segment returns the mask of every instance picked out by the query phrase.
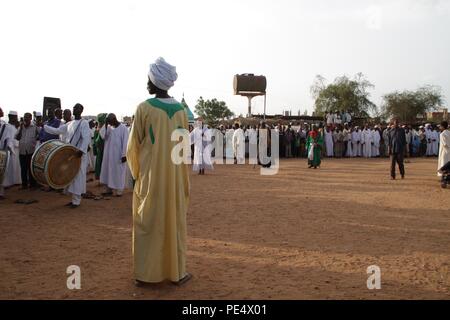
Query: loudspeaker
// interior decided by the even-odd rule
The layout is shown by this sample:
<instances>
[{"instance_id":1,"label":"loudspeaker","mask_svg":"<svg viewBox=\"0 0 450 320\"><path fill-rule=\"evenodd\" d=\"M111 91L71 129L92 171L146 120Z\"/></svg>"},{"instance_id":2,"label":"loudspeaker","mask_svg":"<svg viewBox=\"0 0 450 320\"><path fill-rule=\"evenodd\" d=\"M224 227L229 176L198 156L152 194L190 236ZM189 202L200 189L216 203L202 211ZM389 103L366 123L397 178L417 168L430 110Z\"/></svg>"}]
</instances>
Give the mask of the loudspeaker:
<instances>
[{"instance_id":1,"label":"loudspeaker","mask_svg":"<svg viewBox=\"0 0 450 320\"><path fill-rule=\"evenodd\" d=\"M47 111L50 110L54 110L62 108L61 107L61 102L60 98L46 97L44 97L43 104L43 117L44 121L47 120Z\"/></svg>"}]
</instances>

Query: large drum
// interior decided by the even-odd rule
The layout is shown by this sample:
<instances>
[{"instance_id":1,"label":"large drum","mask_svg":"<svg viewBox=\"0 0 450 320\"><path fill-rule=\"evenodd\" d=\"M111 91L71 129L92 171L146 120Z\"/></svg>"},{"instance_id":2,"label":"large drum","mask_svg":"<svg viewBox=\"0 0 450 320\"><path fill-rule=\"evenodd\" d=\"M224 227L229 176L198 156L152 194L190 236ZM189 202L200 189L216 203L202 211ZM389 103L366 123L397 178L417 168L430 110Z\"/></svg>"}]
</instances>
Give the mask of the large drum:
<instances>
[{"instance_id":1,"label":"large drum","mask_svg":"<svg viewBox=\"0 0 450 320\"><path fill-rule=\"evenodd\" d=\"M31 173L38 183L49 186L55 189L62 189L70 185L78 173L80 168L82 159L76 155L80 150L69 144L64 143L59 140L51 140L42 144L38 147L33 155L31 162Z\"/></svg>"},{"instance_id":2,"label":"large drum","mask_svg":"<svg viewBox=\"0 0 450 320\"><path fill-rule=\"evenodd\" d=\"M5 177L7 165L8 165L8 152L6 151L0 150L0 185L2 184Z\"/></svg>"}]
</instances>

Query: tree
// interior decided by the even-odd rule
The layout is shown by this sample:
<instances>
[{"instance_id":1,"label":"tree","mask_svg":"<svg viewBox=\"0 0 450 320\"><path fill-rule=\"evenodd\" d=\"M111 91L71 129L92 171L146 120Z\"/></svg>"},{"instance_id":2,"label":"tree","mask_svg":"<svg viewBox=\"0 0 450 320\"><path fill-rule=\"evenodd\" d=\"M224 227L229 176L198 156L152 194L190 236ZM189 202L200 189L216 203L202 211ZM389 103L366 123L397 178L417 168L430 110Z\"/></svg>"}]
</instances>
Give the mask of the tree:
<instances>
[{"instance_id":1,"label":"tree","mask_svg":"<svg viewBox=\"0 0 450 320\"><path fill-rule=\"evenodd\" d=\"M403 122L412 123L416 121L418 115L422 115L428 111L436 110L444 101L444 100L440 87L429 85L421 87L415 91L404 91L400 92L396 91L383 96L382 113L385 119L393 117L397 118Z\"/></svg>"},{"instance_id":2,"label":"tree","mask_svg":"<svg viewBox=\"0 0 450 320\"><path fill-rule=\"evenodd\" d=\"M207 123L211 126L216 126L220 120L228 119L234 116L234 114L226 105L225 101L218 101L217 99L207 100L206 101L201 97L197 100L197 104L195 107L195 112Z\"/></svg>"},{"instance_id":3,"label":"tree","mask_svg":"<svg viewBox=\"0 0 450 320\"><path fill-rule=\"evenodd\" d=\"M338 111L343 112L348 111L355 116L365 117L369 116L369 112L376 112L376 105L369 100L370 94L367 90L374 88L374 85L367 80L362 73L358 73L351 79L346 76L336 78L333 83L326 85L326 79L318 74L311 88L311 94L315 102L315 108L316 114L321 115L327 112L334 111Z\"/></svg>"}]
</instances>

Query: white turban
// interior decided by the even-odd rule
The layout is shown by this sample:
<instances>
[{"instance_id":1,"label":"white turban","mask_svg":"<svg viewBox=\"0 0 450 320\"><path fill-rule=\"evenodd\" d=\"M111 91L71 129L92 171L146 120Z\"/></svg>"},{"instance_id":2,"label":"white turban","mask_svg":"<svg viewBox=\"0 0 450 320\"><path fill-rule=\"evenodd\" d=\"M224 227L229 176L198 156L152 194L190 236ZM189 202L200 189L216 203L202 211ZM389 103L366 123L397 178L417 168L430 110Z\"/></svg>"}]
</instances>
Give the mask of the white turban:
<instances>
[{"instance_id":1,"label":"white turban","mask_svg":"<svg viewBox=\"0 0 450 320\"><path fill-rule=\"evenodd\" d=\"M154 85L160 89L167 91L173 86L175 81L176 81L178 76L176 72L176 68L168 63L160 56L153 64L150 64L150 69L148 75L151 81Z\"/></svg>"}]
</instances>

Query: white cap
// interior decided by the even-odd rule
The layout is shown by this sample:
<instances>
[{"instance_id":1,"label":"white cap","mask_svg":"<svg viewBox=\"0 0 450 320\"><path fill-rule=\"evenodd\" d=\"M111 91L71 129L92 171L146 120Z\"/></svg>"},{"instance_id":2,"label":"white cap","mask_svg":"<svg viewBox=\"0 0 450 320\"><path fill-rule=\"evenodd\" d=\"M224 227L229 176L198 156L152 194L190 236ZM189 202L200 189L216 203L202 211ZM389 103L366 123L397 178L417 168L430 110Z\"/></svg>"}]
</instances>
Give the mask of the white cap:
<instances>
[{"instance_id":1,"label":"white cap","mask_svg":"<svg viewBox=\"0 0 450 320\"><path fill-rule=\"evenodd\" d=\"M35 116L38 117L42 116L42 113L41 112L37 112L36 111Z\"/></svg>"},{"instance_id":2,"label":"white cap","mask_svg":"<svg viewBox=\"0 0 450 320\"><path fill-rule=\"evenodd\" d=\"M17 111L9 111L8 115L18 116L16 115L18 115Z\"/></svg>"}]
</instances>

